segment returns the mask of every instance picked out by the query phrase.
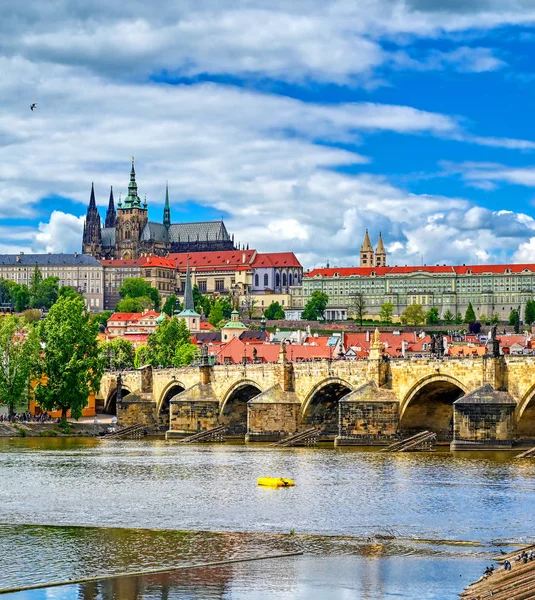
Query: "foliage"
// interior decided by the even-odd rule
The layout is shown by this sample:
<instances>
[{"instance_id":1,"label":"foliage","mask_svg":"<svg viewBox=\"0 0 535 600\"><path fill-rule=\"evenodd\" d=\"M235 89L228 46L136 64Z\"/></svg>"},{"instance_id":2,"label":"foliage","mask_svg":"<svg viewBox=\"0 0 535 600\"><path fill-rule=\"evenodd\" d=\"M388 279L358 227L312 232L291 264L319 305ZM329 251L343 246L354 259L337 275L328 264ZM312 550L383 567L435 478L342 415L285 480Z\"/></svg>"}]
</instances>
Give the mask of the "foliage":
<instances>
[{"instance_id":1,"label":"foliage","mask_svg":"<svg viewBox=\"0 0 535 600\"><path fill-rule=\"evenodd\" d=\"M535 301L531 299L526 302L524 317L524 322L528 325L532 325L535 321Z\"/></svg>"},{"instance_id":2,"label":"foliage","mask_svg":"<svg viewBox=\"0 0 535 600\"><path fill-rule=\"evenodd\" d=\"M59 294L59 277L48 277L43 279L37 264L30 280L30 285L29 289L30 299L29 303L32 308L37 308L47 310L57 301Z\"/></svg>"},{"instance_id":3,"label":"foliage","mask_svg":"<svg viewBox=\"0 0 535 600\"><path fill-rule=\"evenodd\" d=\"M392 323L392 319L393 315L394 307L393 303L389 302L386 302L381 305L379 316L381 321L388 324Z\"/></svg>"},{"instance_id":4,"label":"foliage","mask_svg":"<svg viewBox=\"0 0 535 600\"><path fill-rule=\"evenodd\" d=\"M328 302L328 296L326 293L319 291L314 291L312 294L310 299L305 306L302 315L303 320L313 321L315 320L324 319L324 315Z\"/></svg>"},{"instance_id":5,"label":"foliage","mask_svg":"<svg viewBox=\"0 0 535 600\"><path fill-rule=\"evenodd\" d=\"M471 302L469 302L465 315L464 322L469 324L475 322L476 320L476 316Z\"/></svg>"},{"instance_id":6,"label":"foliage","mask_svg":"<svg viewBox=\"0 0 535 600\"><path fill-rule=\"evenodd\" d=\"M445 313L443 315L443 319L445 324L453 324L455 317L451 311L450 309L447 309Z\"/></svg>"},{"instance_id":7,"label":"foliage","mask_svg":"<svg viewBox=\"0 0 535 600\"><path fill-rule=\"evenodd\" d=\"M76 290L76 289L70 286L61 286L58 291L58 297L65 297L74 298L80 296L80 295Z\"/></svg>"},{"instance_id":8,"label":"foliage","mask_svg":"<svg viewBox=\"0 0 535 600\"><path fill-rule=\"evenodd\" d=\"M418 325L424 323L426 318L426 315L421 304L413 304L408 306L403 312L400 317L401 322L405 325Z\"/></svg>"},{"instance_id":9,"label":"foliage","mask_svg":"<svg viewBox=\"0 0 535 600\"><path fill-rule=\"evenodd\" d=\"M119 337L104 343L101 346L102 353L105 358L107 368L114 369L125 369L132 368L134 365L135 354L133 345L131 341L124 338Z\"/></svg>"},{"instance_id":10,"label":"foliage","mask_svg":"<svg viewBox=\"0 0 535 600\"><path fill-rule=\"evenodd\" d=\"M278 301L274 301L266 308L263 315L266 319L271 320L281 320L285 319L285 313L282 307Z\"/></svg>"},{"instance_id":11,"label":"foliage","mask_svg":"<svg viewBox=\"0 0 535 600\"><path fill-rule=\"evenodd\" d=\"M134 367L136 368L140 368L148 364L149 356L149 351L147 346L140 346L135 350Z\"/></svg>"},{"instance_id":12,"label":"foliage","mask_svg":"<svg viewBox=\"0 0 535 600\"><path fill-rule=\"evenodd\" d=\"M10 304L12 300L12 289L10 285L10 282L0 277L0 303L5 304Z\"/></svg>"},{"instance_id":13,"label":"foliage","mask_svg":"<svg viewBox=\"0 0 535 600\"><path fill-rule=\"evenodd\" d=\"M78 419L87 403L88 396L99 387L105 364L97 338L99 323L91 318L85 311L83 298L63 298L59 299L51 308L46 318L40 322L37 328L38 337L43 347L36 362L34 372L43 374L35 388L36 401L46 411L61 410L63 422L69 409L74 419Z\"/></svg>"},{"instance_id":14,"label":"foliage","mask_svg":"<svg viewBox=\"0 0 535 600\"><path fill-rule=\"evenodd\" d=\"M127 297L120 301L116 306L116 312L141 313L152 308L154 304L150 298L146 297L141 297L135 298Z\"/></svg>"},{"instance_id":15,"label":"foliage","mask_svg":"<svg viewBox=\"0 0 535 600\"><path fill-rule=\"evenodd\" d=\"M101 325L107 326L107 321L108 321L112 314L112 311L107 310L99 313L94 313L91 315L92 319L97 321Z\"/></svg>"},{"instance_id":16,"label":"foliage","mask_svg":"<svg viewBox=\"0 0 535 600\"><path fill-rule=\"evenodd\" d=\"M14 307L16 312L22 312L30 306L30 291L27 285L24 284L20 285L12 281L13 285L11 287L12 291L12 295L14 302Z\"/></svg>"},{"instance_id":17,"label":"foliage","mask_svg":"<svg viewBox=\"0 0 535 600\"><path fill-rule=\"evenodd\" d=\"M148 337L147 344L146 364L165 367L174 366L183 366L192 362L197 347L190 342L190 333L186 325L185 321L174 316L172 319L161 322L153 333ZM189 346L193 347L188 349Z\"/></svg>"},{"instance_id":18,"label":"foliage","mask_svg":"<svg viewBox=\"0 0 535 600\"><path fill-rule=\"evenodd\" d=\"M510 325L514 326L514 329L515 333L519 333L520 329L520 315L518 310L516 309L512 309L509 316L509 325Z\"/></svg>"},{"instance_id":19,"label":"foliage","mask_svg":"<svg viewBox=\"0 0 535 600\"><path fill-rule=\"evenodd\" d=\"M177 300L178 300L176 295L171 295L166 298L162 311L170 317L173 317L174 312L177 308ZM181 311L183 306L178 302L178 310Z\"/></svg>"},{"instance_id":20,"label":"foliage","mask_svg":"<svg viewBox=\"0 0 535 600\"><path fill-rule=\"evenodd\" d=\"M479 322L483 325L489 325L490 323L490 319L487 315L483 314L479 316Z\"/></svg>"},{"instance_id":21,"label":"foliage","mask_svg":"<svg viewBox=\"0 0 535 600\"><path fill-rule=\"evenodd\" d=\"M456 325L460 325L463 323L463 319L461 314L462 313L458 312L455 317L455 323Z\"/></svg>"},{"instance_id":22,"label":"foliage","mask_svg":"<svg viewBox=\"0 0 535 600\"><path fill-rule=\"evenodd\" d=\"M195 310L200 313L204 311L204 297L202 293L198 287L196 283L192 288L192 293Z\"/></svg>"},{"instance_id":23,"label":"foliage","mask_svg":"<svg viewBox=\"0 0 535 600\"><path fill-rule=\"evenodd\" d=\"M211 307L209 314L209 320L208 318L209 323L213 325L214 327L218 327L220 322L224 320L224 312L222 304L219 302L215 302Z\"/></svg>"},{"instance_id":24,"label":"foliage","mask_svg":"<svg viewBox=\"0 0 535 600\"><path fill-rule=\"evenodd\" d=\"M123 300L128 298L135 299L147 298L151 302L149 308L154 308L154 310L159 310L161 301L160 295L158 290L150 285L147 281L140 277L132 277L124 280L118 291L120 296ZM135 313L140 311L131 311Z\"/></svg>"},{"instance_id":25,"label":"foliage","mask_svg":"<svg viewBox=\"0 0 535 600\"><path fill-rule=\"evenodd\" d=\"M249 319L252 319L254 315L256 304L257 306L257 300L252 294L247 294L244 298L242 306L243 311Z\"/></svg>"},{"instance_id":26,"label":"foliage","mask_svg":"<svg viewBox=\"0 0 535 600\"><path fill-rule=\"evenodd\" d=\"M429 325L435 325L439 324L440 321L438 308L434 307L433 307L429 309L425 315L426 324Z\"/></svg>"},{"instance_id":27,"label":"foliage","mask_svg":"<svg viewBox=\"0 0 535 600\"><path fill-rule=\"evenodd\" d=\"M41 319L42 313L39 309L26 309L22 314L22 316L26 323L30 324L31 323L37 322Z\"/></svg>"},{"instance_id":28,"label":"foliage","mask_svg":"<svg viewBox=\"0 0 535 600\"><path fill-rule=\"evenodd\" d=\"M39 353L39 344L34 330L24 330L24 319L11 315L6 315L0 321L0 403L6 404L11 415L15 412L15 408L29 398L30 380L32 368Z\"/></svg>"},{"instance_id":29,"label":"foliage","mask_svg":"<svg viewBox=\"0 0 535 600\"><path fill-rule=\"evenodd\" d=\"M499 315L495 313L492 316L491 314L490 320L491 324L498 324L500 321L501 320Z\"/></svg>"},{"instance_id":30,"label":"foliage","mask_svg":"<svg viewBox=\"0 0 535 600\"><path fill-rule=\"evenodd\" d=\"M366 309L366 304L364 296L361 294L357 294L351 297L350 304L350 309L355 316L355 320L359 320L360 326L362 326L363 319Z\"/></svg>"}]
</instances>

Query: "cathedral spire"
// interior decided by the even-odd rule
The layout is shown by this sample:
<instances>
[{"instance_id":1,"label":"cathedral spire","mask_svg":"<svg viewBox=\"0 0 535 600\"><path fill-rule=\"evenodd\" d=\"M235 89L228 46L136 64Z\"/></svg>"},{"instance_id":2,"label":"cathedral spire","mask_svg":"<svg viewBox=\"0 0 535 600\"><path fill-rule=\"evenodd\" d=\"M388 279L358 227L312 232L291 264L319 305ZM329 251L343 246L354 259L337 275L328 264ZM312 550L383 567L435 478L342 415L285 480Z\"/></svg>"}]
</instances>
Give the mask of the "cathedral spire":
<instances>
[{"instance_id":1,"label":"cathedral spire","mask_svg":"<svg viewBox=\"0 0 535 600\"><path fill-rule=\"evenodd\" d=\"M113 188L111 185L110 192L109 203L106 215L105 224L105 228L111 228L115 227L116 221L116 213L114 203Z\"/></svg>"},{"instance_id":2,"label":"cathedral spire","mask_svg":"<svg viewBox=\"0 0 535 600\"><path fill-rule=\"evenodd\" d=\"M188 261L187 265L185 286L184 297L184 307L183 311L191 311L195 312L195 310L191 280L189 261Z\"/></svg>"},{"instance_id":3,"label":"cathedral spire","mask_svg":"<svg viewBox=\"0 0 535 600\"><path fill-rule=\"evenodd\" d=\"M137 186L135 169L134 162L134 157L132 157L132 164L130 176L130 181L128 185L128 195L124 201L124 208L141 208L141 200L138 195L138 190Z\"/></svg>"},{"instance_id":4,"label":"cathedral spire","mask_svg":"<svg viewBox=\"0 0 535 600\"><path fill-rule=\"evenodd\" d=\"M166 182L166 190L165 203L163 217L163 224L168 230L171 224L171 219L170 206L169 199L168 182Z\"/></svg>"},{"instance_id":5,"label":"cathedral spire","mask_svg":"<svg viewBox=\"0 0 535 600\"><path fill-rule=\"evenodd\" d=\"M94 184L92 183L90 198L84 226L82 248L83 253L91 254L94 256L99 256L102 248L101 226L100 215L96 205L94 188Z\"/></svg>"},{"instance_id":6,"label":"cathedral spire","mask_svg":"<svg viewBox=\"0 0 535 600\"><path fill-rule=\"evenodd\" d=\"M91 192L90 196L90 200L88 210L88 215L90 211L95 211L97 210L96 205L94 189L94 183L92 182Z\"/></svg>"}]
</instances>

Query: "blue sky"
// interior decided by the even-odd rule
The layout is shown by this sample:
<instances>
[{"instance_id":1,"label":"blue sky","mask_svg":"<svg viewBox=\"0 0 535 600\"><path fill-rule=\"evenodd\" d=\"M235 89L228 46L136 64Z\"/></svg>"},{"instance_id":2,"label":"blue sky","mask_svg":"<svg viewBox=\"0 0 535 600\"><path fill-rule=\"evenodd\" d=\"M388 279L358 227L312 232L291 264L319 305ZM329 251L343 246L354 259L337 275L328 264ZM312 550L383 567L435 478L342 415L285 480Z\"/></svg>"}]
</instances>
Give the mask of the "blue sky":
<instances>
[{"instance_id":1,"label":"blue sky","mask_svg":"<svg viewBox=\"0 0 535 600\"><path fill-rule=\"evenodd\" d=\"M471 0L409 0L270 2L163 1L122 3L88 0L78 7L65 0L44 3L8 1L7 18L0 23L0 90L3 106L0 116L0 251L79 251L84 217L92 181L103 213L113 184L116 198L126 192L131 156L135 155L140 195L147 194L151 219L161 220L166 179L169 183L174 221L223 218L237 240L263 251L294 250L306 267L355 264L366 227L374 240L382 230L392 264L438 263L535 262L535 123L532 114L535 103L535 0ZM30 112L29 103L37 102L37 111Z\"/></svg>"}]
</instances>

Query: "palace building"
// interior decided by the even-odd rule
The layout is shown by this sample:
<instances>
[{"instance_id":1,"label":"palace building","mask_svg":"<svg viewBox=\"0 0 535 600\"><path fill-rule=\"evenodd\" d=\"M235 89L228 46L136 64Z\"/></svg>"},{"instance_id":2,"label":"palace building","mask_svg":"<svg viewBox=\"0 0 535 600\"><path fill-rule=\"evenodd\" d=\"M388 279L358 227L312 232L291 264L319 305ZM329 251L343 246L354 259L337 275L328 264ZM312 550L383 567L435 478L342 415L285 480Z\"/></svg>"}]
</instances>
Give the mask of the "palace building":
<instances>
[{"instance_id":1,"label":"palace building","mask_svg":"<svg viewBox=\"0 0 535 600\"><path fill-rule=\"evenodd\" d=\"M142 201L138 194L133 158L127 197L123 201L119 200L116 211L112 187L104 227L101 226L101 219L96 205L94 188L92 184L90 199L84 226L82 252L99 259L122 259L127 260L136 259L145 254L165 256L169 253L217 251L235 250L234 241L227 231L223 221L207 221L191 223L172 223L168 188L167 184L162 224L149 220L147 200Z\"/></svg>"}]
</instances>

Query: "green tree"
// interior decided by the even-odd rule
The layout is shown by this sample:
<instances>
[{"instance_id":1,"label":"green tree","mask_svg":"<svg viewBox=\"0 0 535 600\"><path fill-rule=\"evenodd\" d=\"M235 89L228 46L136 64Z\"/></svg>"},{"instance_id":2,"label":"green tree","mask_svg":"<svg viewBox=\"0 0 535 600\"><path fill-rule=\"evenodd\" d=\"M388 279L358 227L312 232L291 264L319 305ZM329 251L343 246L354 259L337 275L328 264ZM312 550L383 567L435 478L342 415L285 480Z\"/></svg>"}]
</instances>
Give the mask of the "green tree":
<instances>
[{"instance_id":1,"label":"green tree","mask_svg":"<svg viewBox=\"0 0 535 600\"><path fill-rule=\"evenodd\" d=\"M55 277L48 277L44 279L37 265L36 265L32 276L30 280L30 286L29 290L30 294L30 306L33 308L37 308L47 310L57 301L59 293L59 278Z\"/></svg>"},{"instance_id":2,"label":"green tree","mask_svg":"<svg viewBox=\"0 0 535 600\"><path fill-rule=\"evenodd\" d=\"M429 309L425 315L426 324L429 325L435 325L439 324L440 321L438 308L434 307L433 307Z\"/></svg>"},{"instance_id":3,"label":"green tree","mask_svg":"<svg viewBox=\"0 0 535 600\"><path fill-rule=\"evenodd\" d=\"M98 313L94 313L91 315L92 319L97 321L100 325L106 326L108 321L112 314L112 311L108 310Z\"/></svg>"},{"instance_id":4,"label":"green tree","mask_svg":"<svg viewBox=\"0 0 535 600\"><path fill-rule=\"evenodd\" d=\"M70 286L61 286L58 291L58 297L64 297L75 298L81 295L72 287Z\"/></svg>"},{"instance_id":5,"label":"green tree","mask_svg":"<svg viewBox=\"0 0 535 600\"><path fill-rule=\"evenodd\" d=\"M509 325L510 325L514 326L514 329L515 333L519 333L520 329L520 315L518 310L516 309L512 309L509 316Z\"/></svg>"},{"instance_id":6,"label":"green tree","mask_svg":"<svg viewBox=\"0 0 535 600\"><path fill-rule=\"evenodd\" d=\"M487 315L483 314L479 316L479 321L481 324L488 325L490 324L490 319Z\"/></svg>"},{"instance_id":7,"label":"green tree","mask_svg":"<svg viewBox=\"0 0 535 600\"><path fill-rule=\"evenodd\" d=\"M274 301L265 310L263 315L266 319L271 320L280 320L285 319L285 313L282 307L278 301Z\"/></svg>"},{"instance_id":8,"label":"green tree","mask_svg":"<svg viewBox=\"0 0 535 600\"><path fill-rule=\"evenodd\" d=\"M135 368L140 368L149 364L149 350L147 346L139 346L135 352L134 364Z\"/></svg>"},{"instance_id":9,"label":"green tree","mask_svg":"<svg viewBox=\"0 0 535 600\"><path fill-rule=\"evenodd\" d=\"M468 324L473 323L476 321L476 316L471 302L469 302L465 315L464 322Z\"/></svg>"},{"instance_id":10,"label":"green tree","mask_svg":"<svg viewBox=\"0 0 535 600\"><path fill-rule=\"evenodd\" d=\"M394 307L393 303L389 302L386 302L381 305L379 316L381 321L388 324L392 323Z\"/></svg>"},{"instance_id":11,"label":"green tree","mask_svg":"<svg viewBox=\"0 0 535 600\"><path fill-rule=\"evenodd\" d=\"M535 321L535 301L531 299L526 302L524 317L524 322L528 325L532 325Z\"/></svg>"},{"instance_id":12,"label":"green tree","mask_svg":"<svg viewBox=\"0 0 535 600\"><path fill-rule=\"evenodd\" d=\"M116 312L137 313L142 313L143 311L151 309L153 306L153 302L150 298L146 297L139 297L135 298L127 297L122 300L117 304L115 308Z\"/></svg>"},{"instance_id":13,"label":"green tree","mask_svg":"<svg viewBox=\"0 0 535 600\"><path fill-rule=\"evenodd\" d=\"M171 296L167 297L163 307L162 311L170 317L172 317L177 306L177 296L175 295L169 295ZM181 305L179 302L179 310L181 310Z\"/></svg>"},{"instance_id":14,"label":"green tree","mask_svg":"<svg viewBox=\"0 0 535 600\"><path fill-rule=\"evenodd\" d=\"M60 410L64 422L70 409L73 418L78 419L87 403L89 394L98 390L105 363L98 341L99 323L86 313L83 298L61 298L51 308L46 318L38 324L37 333L43 349L36 362L34 372L43 375L43 379L38 382L35 388L35 394L38 404L47 411Z\"/></svg>"},{"instance_id":15,"label":"green tree","mask_svg":"<svg viewBox=\"0 0 535 600\"><path fill-rule=\"evenodd\" d=\"M28 324L37 322L41 319L42 313L39 309L25 309L27 310L23 311L22 316L26 323L28 323Z\"/></svg>"},{"instance_id":16,"label":"green tree","mask_svg":"<svg viewBox=\"0 0 535 600\"><path fill-rule=\"evenodd\" d=\"M20 285L13 282L9 282L12 292L12 299L13 297L15 311L21 312L30 307L30 292L28 286L24 284Z\"/></svg>"},{"instance_id":17,"label":"green tree","mask_svg":"<svg viewBox=\"0 0 535 600\"><path fill-rule=\"evenodd\" d=\"M0 304L10 304L12 300L12 290L10 285L8 281L0 277Z\"/></svg>"},{"instance_id":18,"label":"green tree","mask_svg":"<svg viewBox=\"0 0 535 600\"><path fill-rule=\"evenodd\" d=\"M328 296L326 293L319 291L314 291L312 294L310 299L305 306L302 315L303 320L313 321L321 319L324 319L324 315L328 302Z\"/></svg>"},{"instance_id":19,"label":"green tree","mask_svg":"<svg viewBox=\"0 0 535 600\"><path fill-rule=\"evenodd\" d=\"M196 283L192 288L193 301L196 311L200 313L204 311L204 303L205 299L202 293L199 289Z\"/></svg>"},{"instance_id":20,"label":"green tree","mask_svg":"<svg viewBox=\"0 0 535 600\"><path fill-rule=\"evenodd\" d=\"M223 307L221 303L216 301L212 306L210 311L209 320L208 318L209 323L215 327L219 327L220 322L224 320L224 314Z\"/></svg>"},{"instance_id":21,"label":"green tree","mask_svg":"<svg viewBox=\"0 0 535 600\"><path fill-rule=\"evenodd\" d=\"M150 285L147 281L140 277L131 278L125 279L119 289L119 294L122 299L131 298L135 299L144 298L149 298L152 304L150 308L154 308L155 310L159 310L161 301L160 295L158 290Z\"/></svg>"},{"instance_id":22,"label":"green tree","mask_svg":"<svg viewBox=\"0 0 535 600\"><path fill-rule=\"evenodd\" d=\"M242 305L243 311L249 319L252 319L254 315L256 306L257 304L257 300L254 296L250 294L246 294Z\"/></svg>"},{"instance_id":23,"label":"green tree","mask_svg":"<svg viewBox=\"0 0 535 600\"><path fill-rule=\"evenodd\" d=\"M463 319L461 314L462 313L458 312L455 317L455 323L456 325L460 325L463 323Z\"/></svg>"},{"instance_id":24,"label":"green tree","mask_svg":"<svg viewBox=\"0 0 535 600\"><path fill-rule=\"evenodd\" d=\"M452 313L450 309L447 309L443 316L444 323L449 325L454 323L455 317L453 313Z\"/></svg>"},{"instance_id":25,"label":"green tree","mask_svg":"<svg viewBox=\"0 0 535 600\"><path fill-rule=\"evenodd\" d=\"M363 322L363 318L366 311L366 304L365 299L363 294L359 293L351 297L350 303L349 305L350 309L355 316L355 320L358 320L361 326Z\"/></svg>"},{"instance_id":26,"label":"green tree","mask_svg":"<svg viewBox=\"0 0 535 600\"><path fill-rule=\"evenodd\" d=\"M134 347L131 341L124 338L119 337L107 342L101 344L101 349L102 353L105 358L107 368L120 370L132 368L134 365L135 354Z\"/></svg>"},{"instance_id":27,"label":"green tree","mask_svg":"<svg viewBox=\"0 0 535 600\"><path fill-rule=\"evenodd\" d=\"M7 405L10 414L14 413L18 405L26 408L29 395L32 368L39 353L39 346L34 329L24 330L24 320L12 315L6 315L0 321L0 403Z\"/></svg>"},{"instance_id":28,"label":"green tree","mask_svg":"<svg viewBox=\"0 0 535 600\"><path fill-rule=\"evenodd\" d=\"M188 356L193 357L195 351L186 349L180 350L181 346L192 346L196 352L196 348L190 341L191 335L183 319L179 319L175 316L169 320L165 320L159 324L154 333L150 335L147 341L147 346L148 350L146 358L148 364L167 367L172 366L183 366L182 361ZM178 360L182 364L177 364Z\"/></svg>"},{"instance_id":29,"label":"green tree","mask_svg":"<svg viewBox=\"0 0 535 600\"><path fill-rule=\"evenodd\" d=\"M232 300L230 297L226 297L219 300L219 301L223 309L223 313L224 317L225 320L229 320L231 318L231 314L234 309L234 305Z\"/></svg>"},{"instance_id":30,"label":"green tree","mask_svg":"<svg viewBox=\"0 0 535 600\"><path fill-rule=\"evenodd\" d=\"M39 293L39 289L43 279L41 272L37 264L36 264L32 275L29 281L30 298L30 302L33 307L37 307L35 303L38 301Z\"/></svg>"},{"instance_id":31,"label":"green tree","mask_svg":"<svg viewBox=\"0 0 535 600\"><path fill-rule=\"evenodd\" d=\"M498 324L500 321L500 316L496 313L495 313L491 315L490 320L491 324Z\"/></svg>"},{"instance_id":32,"label":"green tree","mask_svg":"<svg viewBox=\"0 0 535 600\"><path fill-rule=\"evenodd\" d=\"M400 319L403 324L410 325L418 325L424 323L426 318L426 315L421 304L412 304L407 307L400 316Z\"/></svg>"},{"instance_id":33,"label":"green tree","mask_svg":"<svg viewBox=\"0 0 535 600\"><path fill-rule=\"evenodd\" d=\"M202 312L207 319L210 315L212 308L213 304L218 300L214 300L207 295L203 297L202 304Z\"/></svg>"}]
</instances>

